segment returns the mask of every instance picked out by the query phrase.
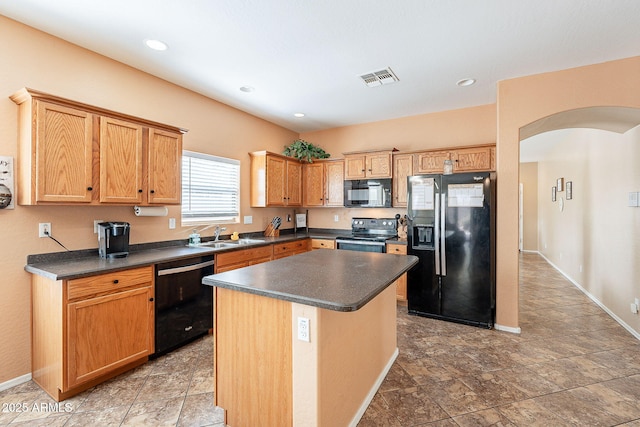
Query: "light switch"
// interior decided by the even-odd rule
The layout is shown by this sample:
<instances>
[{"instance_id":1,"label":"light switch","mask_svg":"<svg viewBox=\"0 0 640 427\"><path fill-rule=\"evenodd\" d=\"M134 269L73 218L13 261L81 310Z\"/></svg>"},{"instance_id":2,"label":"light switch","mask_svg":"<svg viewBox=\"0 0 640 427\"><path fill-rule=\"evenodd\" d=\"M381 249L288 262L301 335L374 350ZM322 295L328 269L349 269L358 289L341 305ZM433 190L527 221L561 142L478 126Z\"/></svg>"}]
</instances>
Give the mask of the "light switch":
<instances>
[{"instance_id":1,"label":"light switch","mask_svg":"<svg viewBox=\"0 0 640 427\"><path fill-rule=\"evenodd\" d=\"M252 216L244 216L243 221L244 224L252 224L253 220L252 222Z\"/></svg>"},{"instance_id":2,"label":"light switch","mask_svg":"<svg viewBox=\"0 0 640 427\"><path fill-rule=\"evenodd\" d=\"M628 206L631 207L637 207L639 206L638 197L638 192L629 192L628 195Z\"/></svg>"}]
</instances>

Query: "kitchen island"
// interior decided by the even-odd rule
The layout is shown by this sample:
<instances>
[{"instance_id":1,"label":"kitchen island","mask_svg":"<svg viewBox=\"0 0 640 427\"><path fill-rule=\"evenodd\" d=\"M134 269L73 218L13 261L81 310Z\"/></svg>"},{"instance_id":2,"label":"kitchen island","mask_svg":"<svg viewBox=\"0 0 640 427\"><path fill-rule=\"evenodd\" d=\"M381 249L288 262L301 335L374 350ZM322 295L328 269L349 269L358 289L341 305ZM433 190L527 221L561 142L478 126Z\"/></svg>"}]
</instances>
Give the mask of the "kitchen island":
<instances>
[{"instance_id":1,"label":"kitchen island","mask_svg":"<svg viewBox=\"0 0 640 427\"><path fill-rule=\"evenodd\" d=\"M332 426L357 424L397 356L395 287L391 286L400 276L417 263L417 258L412 256L346 251L319 250L206 277L202 283L214 286L214 403L226 410L226 424L233 426Z\"/></svg>"}]
</instances>

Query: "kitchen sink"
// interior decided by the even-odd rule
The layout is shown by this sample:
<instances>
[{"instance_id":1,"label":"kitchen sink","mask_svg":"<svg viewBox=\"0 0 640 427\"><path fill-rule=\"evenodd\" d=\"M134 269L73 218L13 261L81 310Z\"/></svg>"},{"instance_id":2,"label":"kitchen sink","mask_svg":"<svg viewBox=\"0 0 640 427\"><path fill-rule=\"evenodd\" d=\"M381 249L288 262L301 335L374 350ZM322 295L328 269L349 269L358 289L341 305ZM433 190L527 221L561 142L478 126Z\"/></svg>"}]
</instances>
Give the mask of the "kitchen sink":
<instances>
[{"instance_id":1,"label":"kitchen sink","mask_svg":"<svg viewBox=\"0 0 640 427\"><path fill-rule=\"evenodd\" d=\"M233 247L237 246L237 244L228 242L212 241L207 241L209 242L204 242L199 244L198 246L206 246L214 248L220 248Z\"/></svg>"},{"instance_id":2,"label":"kitchen sink","mask_svg":"<svg viewBox=\"0 0 640 427\"><path fill-rule=\"evenodd\" d=\"M199 244L193 246L205 246L214 248L218 249L223 248L227 248L236 247L240 245L247 245L260 243L264 243L266 240L258 239L254 239L244 238L239 240L211 241L203 242Z\"/></svg>"},{"instance_id":3,"label":"kitchen sink","mask_svg":"<svg viewBox=\"0 0 640 427\"><path fill-rule=\"evenodd\" d=\"M257 239L243 238L238 240L237 240L235 244L244 245L249 244L264 243L265 241L266 240Z\"/></svg>"}]
</instances>

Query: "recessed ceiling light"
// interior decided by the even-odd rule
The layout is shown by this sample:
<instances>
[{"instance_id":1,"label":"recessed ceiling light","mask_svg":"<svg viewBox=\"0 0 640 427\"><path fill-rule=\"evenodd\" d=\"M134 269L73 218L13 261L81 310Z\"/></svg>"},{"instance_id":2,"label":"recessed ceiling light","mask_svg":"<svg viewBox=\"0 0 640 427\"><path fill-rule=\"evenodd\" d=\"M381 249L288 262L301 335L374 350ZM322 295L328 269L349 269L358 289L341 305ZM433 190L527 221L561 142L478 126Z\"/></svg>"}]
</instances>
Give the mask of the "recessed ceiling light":
<instances>
[{"instance_id":1,"label":"recessed ceiling light","mask_svg":"<svg viewBox=\"0 0 640 427\"><path fill-rule=\"evenodd\" d=\"M305 114L303 113L294 113L294 116L298 118L301 118L305 116Z\"/></svg>"},{"instance_id":2,"label":"recessed ceiling light","mask_svg":"<svg viewBox=\"0 0 640 427\"><path fill-rule=\"evenodd\" d=\"M146 39L145 42L146 46L154 50L159 51L164 51L168 49L168 45L165 43L159 40L153 39Z\"/></svg>"},{"instance_id":3,"label":"recessed ceiling light","mask_svg":"<svg viewBox=\"0 0 640 427\"><path fill-rule=\"evenodd\" d=\"M458 81L456 84L461 87L464 87L472 85L477 82L476 81L476 80L472 78L466 78Z\"/></svg>"},{"instance_id":4,"label":"recessed ceiling light","mask_svg":"<svg viewBox=\"0 0 640 427\"><path fill-rule=\"evenodd\" d=\"M242 86L241 88L240 86L240 91L248 93L256 91L255 90L255 88L251 86Z\"/></svg>"}]
</instances>

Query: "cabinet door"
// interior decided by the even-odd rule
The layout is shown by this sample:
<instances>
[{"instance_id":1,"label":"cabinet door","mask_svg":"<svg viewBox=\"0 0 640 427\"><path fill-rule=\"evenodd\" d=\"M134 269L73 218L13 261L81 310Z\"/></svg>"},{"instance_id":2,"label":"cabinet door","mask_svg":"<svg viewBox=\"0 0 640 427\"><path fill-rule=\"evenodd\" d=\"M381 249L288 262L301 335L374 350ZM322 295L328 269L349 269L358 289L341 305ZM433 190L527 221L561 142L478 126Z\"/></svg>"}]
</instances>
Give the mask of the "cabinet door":
<instances>
[{"instance_id":1,"label":"cabinet door","mask_svg":"<svg viewBox=\"0 0 640 427\"><path fill-rule=\"evenodd\" d=\"M394 164L393 169L393 207L407 207L407 177L413 175L413 154L403 154L401 155L394 155L393 160Z\"/></svg>"},{"instance_id":2,"label":"cabinet door","mask_svg":"<svg viewBox=\"0 0 640 427\"><path fill-rule=\"evenodd\" d=\"M372 154L366 156L366 176L372 178L392 178L392 157L391 153L381 153L379 154Z\"/></svg>"},{"instance_id":3,"label":"cabinet door","mask_svg":"<svg viewBox=\"0 0 640 427\"><path fill-rule=\"evenodd\" d=\"M325 165L318 162L305 164L303 167L303 192L304 206L323 206L325 202L324 197L324 177Z\"/></svg>"},{"instance_id":4,"label":"cabinet door","mask_svg":"<svg viewBox=\"0 0 640 427\"><path fill-rule=\"evenodd\" d=\"M344 161L326 162L324 166L325 168L325 191L324 202L325 206L335 206L340 207L344 206Z\"/></svg>"},{"instance_id":5,"label":"cabinet door","mask_svg":"<svg viewBox=\"0 0 640 427\"><path fill-rule=\"evenodd\" d=\"M175 133L153 129L149 129L148 160L148 203L153 204L181 204L181 167L182 145L182 135Z\"/></svg>"},{"instance_id":6,"label":"cabinet door","mask_svg":"<svg viewBox=\"0 0 640 427\"><path fill-rule=\"evenodd\" d=\"M487 171L491 169L491 147L480 147L478 148L457 149L453 154L454 172L476 171Z\"/></svg>"},{"instance_id":7,"label":"cabinet door","mask_svg":"<svg viewBox=\"0 0 640 427\"><path fill-rule=\"evenodd\" d=\"M278 157L267 156L266 161L266 206L284 206L286 199L285 189L286 183L285 179L286 173L286 160Z\"/></svg>"},{"instance_id":8,"label":"cabinet door","mask_svg":"<svg viewBox=\"0 0 640 427\"><path fill-rule=\"evenodd\" d=\"M153 287L152 285L67 304L67 374L66 389L85 382L153 353L154 326L153 321Z\"/></svg>"},{"instance_id":9,"label":"cabinet door","mask_svg":"<svg viewBox=\"0 0 640 427\"><path fill-rule=\"evenodd\" d=\"M345 156L345 179L360 179L366 177L366 160L364 155L359 156Z\"/></svg>"},{"instance_id":10,"label":"cabinet door","mask_svg":"<svg viewBox=\"0 0 640 427\"><path fill-rule=\"evenodd\" d=\"M414 174L443 173L444 169L444 160L451 160L451 155L449 151L433 151L431 152L419 153L414 156Z\"/></svg>"},{"instance_id":11,"label":"cabinet door","mask_svg":"<svg viewBox=\"0 0 640 427\"><path fill-rule=\"evenodd\" d=\"M398 301L407 301L407 275L406 273L396 280L396 295ZM407 253L407 246L403 244L387 244L387 253L406 255Z\"/></svg>"},{"instance_id":12,"label":"cabinet door","mask_svg":"<svg viewBox=\"0 0 640 427\"><path fill-rule=\"evenodd\" d=\"M123 203L138 204L143 202L143 155L142 126L128 122L101 116L100 127L100 202L107 203Z\"/></svg>"},{"instance_id":13,"label":"cabinet door","mask_svg":"<svg viewBox=\"0 0 640 427\"><path fill-rule=\"evenodd\" d=\"M35 202L62 202L66 203L91 202L93 186L92 182L92 115L86 112L41 101L36 101L36 113L35 124L36 128L35 157L35 168L31 172L35 174L36 192Z\"/></svg>"},{"instance_id":14,"label":"cabinet door","mask_svg":"<svg viewBox=\"0 0 640 427\"><path fill-rule=\"evenodd\" d=\"M302 206L302 164L297 161L292 161L286 160L287 171L286 175L287 183L287 195L286 204L289 206Z\"/></svg>"}]
</instances>

